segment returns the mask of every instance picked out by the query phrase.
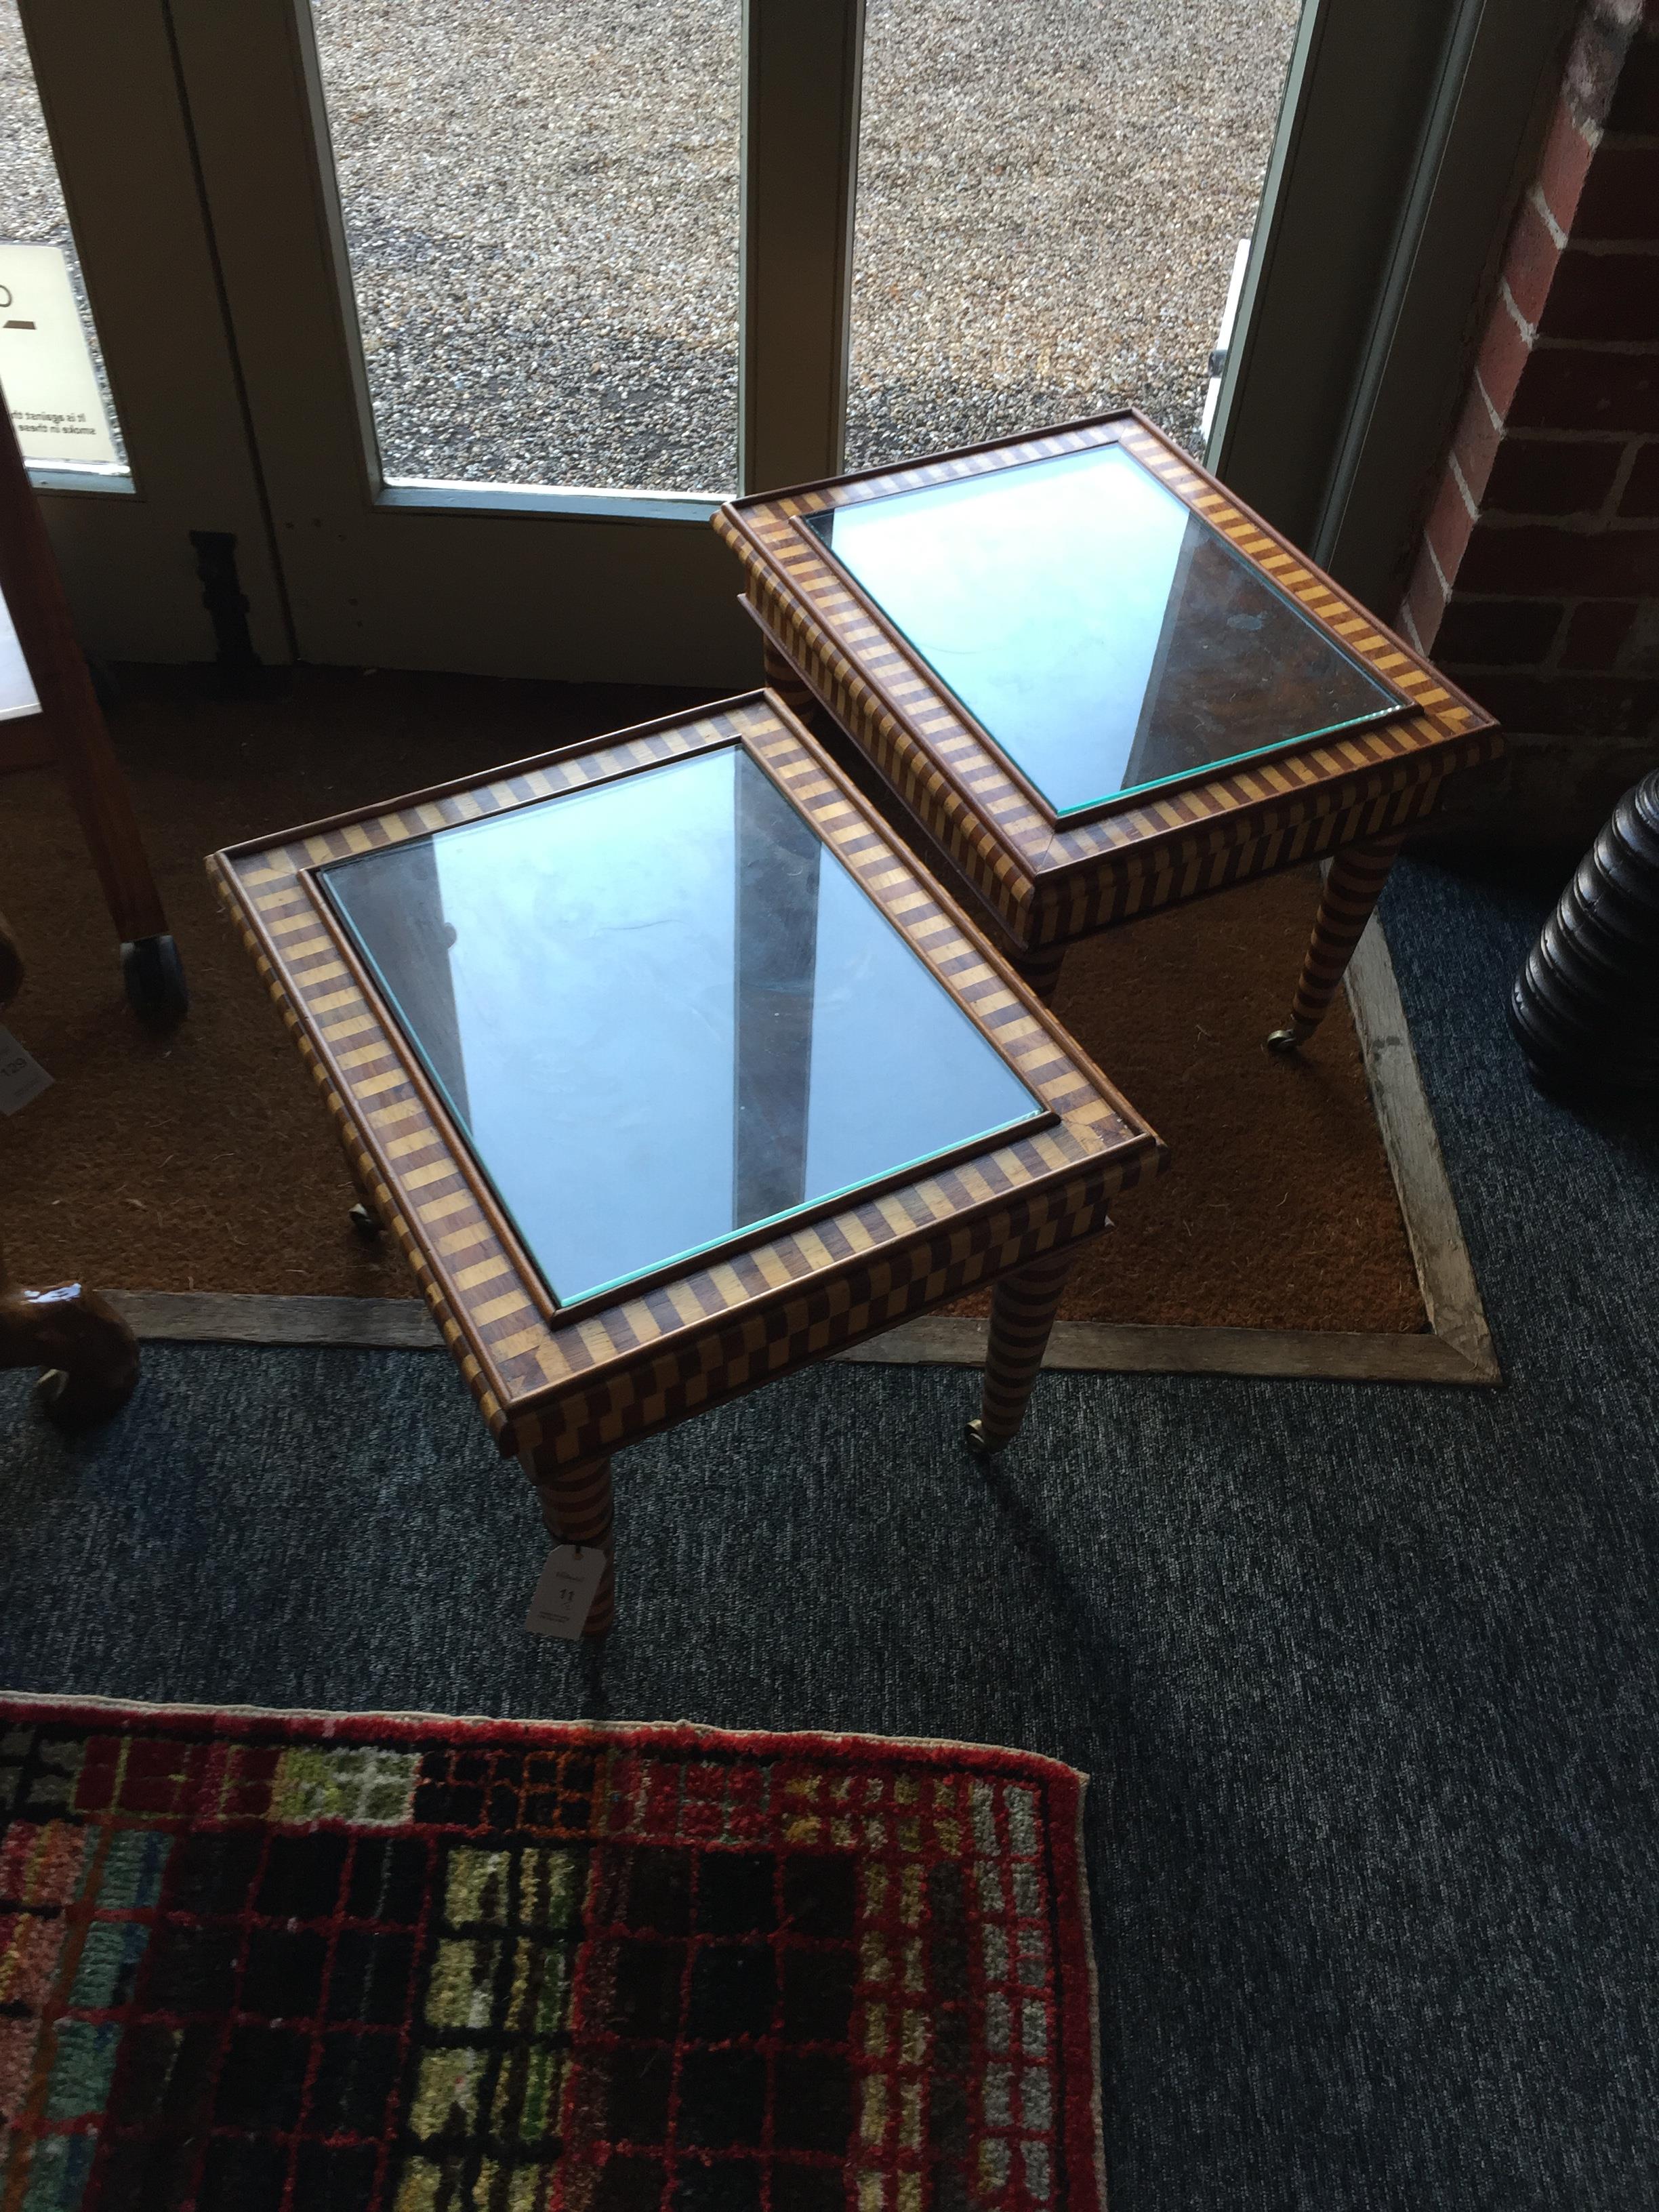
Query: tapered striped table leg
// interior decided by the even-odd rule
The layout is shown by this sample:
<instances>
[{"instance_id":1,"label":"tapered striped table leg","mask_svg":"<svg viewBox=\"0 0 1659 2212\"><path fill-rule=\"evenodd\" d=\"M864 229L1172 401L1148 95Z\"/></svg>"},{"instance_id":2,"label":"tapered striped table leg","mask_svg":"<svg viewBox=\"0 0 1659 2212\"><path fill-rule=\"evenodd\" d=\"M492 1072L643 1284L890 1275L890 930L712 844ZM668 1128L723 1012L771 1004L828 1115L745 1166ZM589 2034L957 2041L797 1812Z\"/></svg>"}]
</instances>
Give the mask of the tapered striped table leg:
<instances>
[{"instance_id":1,"label":"tapered striped table leg","mask_svg":"<svg viewBox=\"0 0 1659 2212\"><path fill-rule=\"evenodd\" d=\"M763 669L764 684L799 718L809 720L817 704L811 690L781 650L768 638L763 638Z\"/></svg>"},{"instance_id":2,"label":"tapered striped table leg","mask_svg":"<svg viewBox=\"0 0 1659 2212\"><path fill-rule=\"evenodd\" d=\"M1355 948L1373 911L1407 832L1403 829L1340 848L1328 869L1288 1026L1274 1032L1267 1039L1269 1048L1281 1053L1293 1050L1312 1036L1331 1005Z\"/></svg>"},{"instance_id":3,"label":"tapered striped table leg","mask_svg":"<svg viewBox=\"0 0 1659 2212\"><path fill-rule=\"evenodd\" d=\"M586 1636L605 1635L613 1626L615 1609L614 1528L611 1462L607 1458L560 1468L532 1450L523 1454L522 1464L538 1496L544 1526L556 1542L603 1548L607 1560L583 1630Z\"/></svg>"},{"instance_id":4,"label":"tapered striped table leg","mask_svg":"<svg viewBox=\"0 0 1659 2212\"><path fill-rule=\"evenodd\" d=\"M994 1287L981 1417L967 1425L966 1439L975 1450L988 1455L1004 1448L1018 1434L1043 1357L1063 1289L1075 1257L1070 1249L1060 1254L1048 1255L999 1280Z\"/></svg>"},{"instance_id":5,"label":"tapered striped table leg","mask_svg":"<svg viewBox=\"0 0 1659 2212\"><path fill-rule=\"evenodd\" d=\"M1019 951L1011 955L1011 962L1024 981L1045 1005L1051 1002L1056 990L1066 950L1064 945L1045 946L1030 951Z\"/></svg>"}]
</instances>

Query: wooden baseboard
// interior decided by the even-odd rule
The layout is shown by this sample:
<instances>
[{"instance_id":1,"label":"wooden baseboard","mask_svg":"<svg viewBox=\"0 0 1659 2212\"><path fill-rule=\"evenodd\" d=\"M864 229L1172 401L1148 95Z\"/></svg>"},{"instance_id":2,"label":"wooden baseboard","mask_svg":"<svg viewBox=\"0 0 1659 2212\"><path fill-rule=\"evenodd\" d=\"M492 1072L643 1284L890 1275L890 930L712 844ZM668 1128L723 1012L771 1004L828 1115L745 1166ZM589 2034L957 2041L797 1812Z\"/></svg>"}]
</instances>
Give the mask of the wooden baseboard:
<instances>
[{"instance_id":1,"label":"wooden baseboard","mask_svg":"<svg viewBox=\"0 0 1659 2212\"><path fill-rule=\"evenodd\" d=\"M1374 918L1350 963L1346 985L1382 1139L1392 1171L1431 1327L1419 1334L1328 1332L1060 1322L1054 1328L1043 1364L1050 1369L1075 1371L1179 1374L1491 1386L1502 1378L1408 1033L1385 940ZM419 1300L114 1291L107 1293L142 1340L441 1350L440 1333ZM987 1322L945 1315L911 1321L838 1357L849 1362L980 1366L985 1358Z\"/></svg>"}]
</instances>

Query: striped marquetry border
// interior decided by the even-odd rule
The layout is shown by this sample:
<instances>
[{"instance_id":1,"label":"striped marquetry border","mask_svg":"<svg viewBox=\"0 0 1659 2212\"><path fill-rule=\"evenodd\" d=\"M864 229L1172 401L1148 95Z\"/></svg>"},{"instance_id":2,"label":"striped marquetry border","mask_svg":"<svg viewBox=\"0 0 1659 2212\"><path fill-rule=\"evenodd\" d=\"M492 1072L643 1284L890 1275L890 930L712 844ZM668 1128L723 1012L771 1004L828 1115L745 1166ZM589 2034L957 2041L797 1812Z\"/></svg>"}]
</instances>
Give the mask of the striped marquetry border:
<instances>
[{"instance_id":1,"label":"striped marquetry border","mask_svg":"<svg viewBox=\"0 0 1659 2212\"><path fill-rule=\"evenodd\" d=\"M1335 811L1492 759L1501 743L1489 719L1140 417L1124 413L975 453L728 505L715 526L744 563L750 598L764 627L991 907L1025 944L1073 933L1052 879L1079 874L1099 890L1084 892L1085 928L1161 902L1144 896L1123 910L1118 884L1143 872L1164 877L1200 860L1212 836L1242 830L1243 842L1293 829L1326 799ZM1117 441L1401 697L1401 718L1144 798L1085 823L1055 827L915 657L875 619L799 518L805 514Z\"/></svg>"},{"instance_id":2,"label":"striped marquetry border","mask_svg":"<svg viewBox=\"0 0 1659 2212\"><path fill-rule=\"evenodd\" d=\"M984 902L986 924L1027 948L1064 943L1089 932L1261 875L1323 857L1343 843L1415 822L1435 811L1443 779L1454 768L1479 765L1491 755L1483 734L1455 746L1412 754L1370 772L1313 784L1290 797L1218 817L1177 836L1151 839L1102 863L1076 865L1036 883L988 866L959 798L951 793L944 813L923 816L926 787L918 782L889 718L857 720L868 708L853 681L832 666L794 613L757 578L751 580L752 607L769 642L786 658L809 694L859 741L911 817L906 835L924 834L930 866L947 866L953 884L965 878L969 889Z\"/></svg>"},{"instance_id":3,"label":"striped marquetry border","mask_svg":"<svg viewBox=\"0 0 1659 2212\"><path fill-rule=\"evenodd\" d=\"M209 866L333 1114L354 1165L404 1249L434 1316L504 1450L534 1443L560 1459L589 1455L944 1298L1019 1262L1035 1239L1082 1237L1105 1224L1105 1200L1163 1158L1155 1137L1041 1013L886 835L803 731L763 696L506 770L496 779L214 856ZM322 912L307 877L319 866L736 740L766 768L1059 1119L1052 1126L599 1310L562 1322L504 1221L464 1170L458 1139Z\"/></svg>"}]
</instances>

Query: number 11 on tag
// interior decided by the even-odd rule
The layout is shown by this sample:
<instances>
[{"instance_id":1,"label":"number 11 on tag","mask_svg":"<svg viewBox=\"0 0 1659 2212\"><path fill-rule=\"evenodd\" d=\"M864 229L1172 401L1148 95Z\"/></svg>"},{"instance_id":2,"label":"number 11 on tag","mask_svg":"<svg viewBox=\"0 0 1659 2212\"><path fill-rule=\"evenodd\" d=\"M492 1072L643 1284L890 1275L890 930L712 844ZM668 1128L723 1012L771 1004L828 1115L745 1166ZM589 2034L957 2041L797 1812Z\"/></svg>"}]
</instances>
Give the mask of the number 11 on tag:
<instances>
[{"instance_id":1,"label":"number 11 on tag","mask_svg":"<svg viewBox=\"0 0 1659 2212\"><path fill-rule=\"evenodd\" d=\"M581 1635L605 1568L605 1554L601 1547L560 1545L548 1555L524 1623L530 1632L574 1640Z\"/></svg>"}]
</instances>

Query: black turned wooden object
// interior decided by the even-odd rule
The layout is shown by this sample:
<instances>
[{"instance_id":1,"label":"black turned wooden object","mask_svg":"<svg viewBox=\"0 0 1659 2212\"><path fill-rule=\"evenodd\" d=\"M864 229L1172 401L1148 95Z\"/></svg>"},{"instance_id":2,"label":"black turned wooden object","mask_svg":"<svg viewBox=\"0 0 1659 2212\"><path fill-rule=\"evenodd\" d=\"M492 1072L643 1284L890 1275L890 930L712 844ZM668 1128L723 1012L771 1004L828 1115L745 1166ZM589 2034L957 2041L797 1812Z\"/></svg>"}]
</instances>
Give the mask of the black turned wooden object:
<instances>
[{"instance_id":1,"label":"black turned wooden object","mask_svg":"<svg viewBox=\"0 0 1659 2212\"><path fill-rule=\"evenodd\" d=\"M1515 982L1510 999L1510 1021L1537 1084L1553 1093L1585 1095L1659 1088L1659 775L1658 769L1626 794L1557 904Z\"/></svg>"}]
</instances>

